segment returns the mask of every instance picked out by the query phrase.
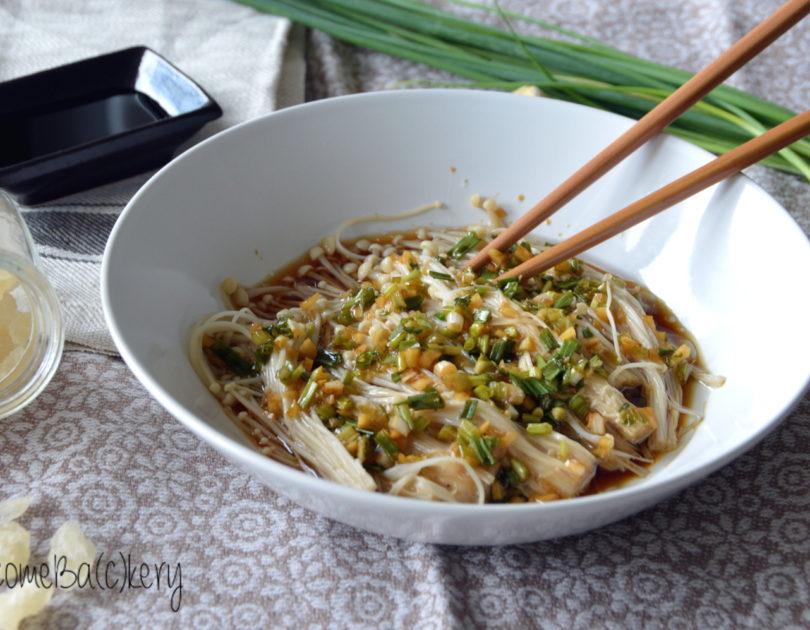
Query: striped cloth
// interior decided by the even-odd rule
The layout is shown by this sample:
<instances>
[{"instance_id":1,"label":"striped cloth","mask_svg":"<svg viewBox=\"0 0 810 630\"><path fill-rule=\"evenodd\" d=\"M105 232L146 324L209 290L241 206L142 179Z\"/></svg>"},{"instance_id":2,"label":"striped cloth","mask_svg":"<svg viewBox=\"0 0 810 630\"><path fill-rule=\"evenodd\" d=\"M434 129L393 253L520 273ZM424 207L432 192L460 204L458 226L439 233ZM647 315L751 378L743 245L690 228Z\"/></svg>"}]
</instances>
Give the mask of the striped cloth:
<instances>
[{"instance_id":1,"label":"striped cloth","mask_svg":"<svg viewBox=\"0 0 810 630\"><path fill-rule=\"evenodd\" d=\"M184 148L226 127L303 100L304 74L302 35L283 19L261 13L227 0L141 0L38 0L34 2L0 1L0 82L82 59L138 45L146 45L163 56L202 85L222 107L224 115L206 126ZM64 311L67 348L81 348L112 354L116 352L105 323L100 300L100 264L106 240L122 208L152 173L148 173L36 207L21 209L40 252L45 273L54 286Z\"/></svg>"}]
</instances>

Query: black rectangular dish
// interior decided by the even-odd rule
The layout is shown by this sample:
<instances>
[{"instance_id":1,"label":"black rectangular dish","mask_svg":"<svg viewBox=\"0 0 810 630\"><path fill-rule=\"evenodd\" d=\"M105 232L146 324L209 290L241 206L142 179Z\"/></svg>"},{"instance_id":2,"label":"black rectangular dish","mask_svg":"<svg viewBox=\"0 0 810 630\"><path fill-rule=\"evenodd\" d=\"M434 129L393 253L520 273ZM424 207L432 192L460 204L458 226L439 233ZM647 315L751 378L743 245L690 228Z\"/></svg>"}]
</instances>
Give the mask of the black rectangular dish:
<instances>
[{"instance_id":1,"label":"black rectangular dish","mask_svg":"<svg viewBox=\"0 0 810 630\"><path fill-rule=\"evenodd\" d=\"M134 47L19 78L0 84L0 185L20 203L30 205L44 202L159 167L171 159L175 150L206 123L221 116L222 109L202 88L155 52L145 47Z\"/></svg>"}]
</instances>

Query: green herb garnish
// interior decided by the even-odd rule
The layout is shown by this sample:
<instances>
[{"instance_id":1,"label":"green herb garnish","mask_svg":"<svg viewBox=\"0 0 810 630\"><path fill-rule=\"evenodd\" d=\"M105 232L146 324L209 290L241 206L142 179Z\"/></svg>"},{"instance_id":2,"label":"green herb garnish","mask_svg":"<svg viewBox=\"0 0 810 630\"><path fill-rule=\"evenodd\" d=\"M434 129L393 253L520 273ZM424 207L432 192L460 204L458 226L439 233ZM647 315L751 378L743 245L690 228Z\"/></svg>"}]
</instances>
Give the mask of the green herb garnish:
<instances>
[{"instance_id":1,"label":"green herb garnish","mask_svg":"<svg viewBox=\"0 0 810 630\"><path fill-rule=\"evenodd\" d=\"M460 259L482 241L475 232L470 231L463 237L448 251L448 255L452 258L457 260Z\"/></svg>"},{"instance_id":2,"label":"green herb garnish","mask_svg":"<svg viewBox=\"0 0 810 630\"><path fill-rule=\"evenodd\" d=\"M391 438L387 430L383 429L374 435L374 439L378 446L391 458L395 458L400 449L397 445Z\"/></svg>"},{"instance_id":3,"label":"green herb garnish","mask_svg":"<svg viewBox=\"0 0 810 630\"><path fill-rule=\"evenodd\" d=\"M549 351L553 350L558 347L558 343L553 334L548 328L544 328L540 333L540 340L546 347Z\"/></svg>"},{"instance_id":4,"label":"green herb garnish","mask_svg":"<svg viewBox=\"0 0 810 630\"><path fill-rule=\"evenodd\" d=\"M318 383L314 380L309 380L299 396L298 403L303 409L307 409L311 403L318 389Z\"/></svg>"},{"instance_id":5,"label":"green herb garnish","mask_svg":"<svg viewBox=\"0 0 810 630\"><path fill-rule=\"evenodd\" d=\"M424 296L420 294L415 295L404 299L406 310L419 310L424 300Z\"/></svg>"},{"instance_id":6,"label":"green herb garnish","mask_svg":"<svg viewBox=\"0 0 810 630\"><path fill-rule=\"evenodd\" d=\"M459 417L462 419L472 420L474 417L477 410L478 405L478 401L475 399L468 399L465 403L464 407Z\"/></svg>"},{"instance_id":7,"label":"green herb garnish","mask_svg":"<svg viewBox=\"0 0 810 630\"><path fill-rule=\"evenodd\" d=\"M255 373L254 365L244 357L241 353L219 340L215 340L208 348L218 358L233 372L240 376L249 376Z\"/></svg>"},{"instance_id":8,"label":"green herb garnish","mask_svg":"<svg viewBox=\"0 0 810 630\"><path fill-rule=\"evenodd\" d=\"M341 353L320 349L318 349L314 361L315 364L333 368L343 365L343 357Z\"/></svg>"},{"instance_id":9,"label":"green herb garnish","mask_svg":"<svg viewBox=\"0 0 810 630\"><path fill-rule=\"evenodd\" d=\"M439 393L433 389L429 389L421 393L407 397L407 403L410 405L411 409L417 410L424 409L439 409L443 408L445 404L443 399Z\"/></svg>"},{"instance_id":10,"label":"green herb garnish","mask_svg":"<svg viewBox=\"0 0 810 630\"><path fill-rule=\"evenodd\" d=\"M453 277L449 274L441 272L433 271L432 270L428 272L431 277L442 280L449 281L453 281Z\"/></svg>"}]
</instances>

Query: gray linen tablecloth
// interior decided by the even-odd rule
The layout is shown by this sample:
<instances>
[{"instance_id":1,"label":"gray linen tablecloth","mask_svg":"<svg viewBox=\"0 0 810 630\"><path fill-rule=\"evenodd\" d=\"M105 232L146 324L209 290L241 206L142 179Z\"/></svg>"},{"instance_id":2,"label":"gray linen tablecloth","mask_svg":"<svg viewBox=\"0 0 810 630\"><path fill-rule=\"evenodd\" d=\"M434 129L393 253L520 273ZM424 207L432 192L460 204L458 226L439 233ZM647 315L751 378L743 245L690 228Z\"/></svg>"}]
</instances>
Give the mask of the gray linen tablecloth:
<instances>
[{"instance_id":1,"label":"gray linen tablecloth","mask_svg":"<svg viewBox=\"0 0 810 630\"><path fill-rule=\"evenodd\" d=\"M44 614L23 624L24 628L186 627L191 628L512 628L810 628L810 399L806 395L791 415L757 447L705 480L641 514L600 530L560 540L500 548L454 548L410 543L365 533L317 516L281 498L240 471L178 424L150 397L118 358L84 351L68 351L53 382L32 406L0 423L0 497L31 495L36 502L21 521L31 531L35 558L46 554L48 537L64 519L76 519L118 570L166 562L174 582L140 589L137 579L116 590L85 589L56 595ZM502 0L503 7L528 12L648 58L693 70L701 67L780 3L773 0L545 0ZM423 67L340 44L317 32L307 34L307 99L389 88L403 79L448 78ZM733 79L732 83L799 111L810 103L810 24L805 23L784 37ZM749 174L782 203L807 232L810 228L810 186L797 178L754 167ZM802 271L782 260L782 269L797 276L797 290L807 290ZM87 29L103 28L105 17L87 14ZM105 194L96 191L75 198L79 206ZM37 235L43 248L49 247L47 227ZM121 199L103 208L114 215ZM106 237L105 226L96 225L98 240Z\"/></svg>"}]
</instances>

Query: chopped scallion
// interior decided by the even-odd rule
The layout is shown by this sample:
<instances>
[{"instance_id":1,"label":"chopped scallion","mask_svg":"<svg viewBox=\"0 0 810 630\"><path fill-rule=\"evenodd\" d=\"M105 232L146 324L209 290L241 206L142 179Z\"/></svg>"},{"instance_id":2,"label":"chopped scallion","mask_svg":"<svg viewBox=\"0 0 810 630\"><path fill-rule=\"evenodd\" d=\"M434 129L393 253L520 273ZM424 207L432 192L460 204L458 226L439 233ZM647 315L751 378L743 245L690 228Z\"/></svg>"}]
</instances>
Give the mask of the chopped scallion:
<instances>
[{"instance_id":1,"label":"chopped scallion","mask_svg":"<svg viewBox=\"0 0 810 630\"><path fill-rule=\"evenodd\" d=\"M352 441L358 438L359 434L353 426L347 424L342 427L336 434L339 439L344 443Z\"/></svg>"},{"instance_id":2,"label":"chopped scallion","mask_svg":"<svg viewBox=\"0 0 810 630\"><path fill-rule=\"evenodd\" d=\"M514 341L511 339L500 339L492 345L492 348L489 357L493 362L498 363L506 356L512 353L515 345Z\"/></svg>"},{"instance_id":3,"label":"chopped scallion","mask_svg":"<svg viewBox=\"0 0 810 630\"><path fill-rule=\"evenodd\" d=\"M333 418L336 414L336 410L332 405L328 404L323 404L316 409L316 413L320 419L325 421Z\"/></svg>"},{"instance_id":4,"label":"chopped scallion","mask_svg":"<svg viewBox=\"0 0 810 630\"><path fill-rule=\"evenodd\" d=\"M497 463L491 450L497 445L498 439L496 436L482 436L470 440L470 444L476 456L483 465L487 466L491 466Z\"/></svg>"},{"instance_id":5,"label":"chopped scallion","mask_svg":"<svg viewBox=\"0 0 810 630\"><path fill-rule=\"evenodd\" d=\"M218 358L233 372L240 376L248 376L254 373L254 366L243 355L220 340L215 340L208 348Z\"/></svg>"},{"instance_id":6,"label":"chopped scallion","mask_svg":"<svg viewBox=\"0 0 810 630\"><path fill-rule=\"evenodd\" d=\"M491 310L484 308L479 308L474 311L473 316L474 321L478 323L486 323L490 321L492 316Z\"/></svg>"},{"instance_id":7,"label":"chopped scallion","mask_svg":"<svg viewBox=\"0 0 810 630\"><path fill-rule=\"evenodd\" d=\"M563 293L553 304L553 308L565 308L569 306L574 300L574 293L569 290Z\"/></svg>"},{"instance_id":8,"label":"chopped scallion","mask_svg":"<svg viewBox=\"0 0 810 630\"><path fill-rule=\"evenodd\" d=\"M549 394L553 391L542 381L533 377L522 378L515 374L510 374L510 378L514 384L521 388L526 394L538 401L544 396Z\"/></svg>"},{"instance_id":9,"label":"chopped scallion","mask_svg":"<svg viewBox=\"0 0 810 630\"><path fill-rule=\"evenodd\" d=\"M448 252L448 255L452 258L457 260L460 259L482 241L475 232L469 231L466 235L459 240Z\"/></svg>"},{"instance_id":10,"label":"chopped scallion","mask_svg":"<svg viewBox=\"0 0 810 630\"><path fill-rule=\"evenodd\" d=\"M424 300L424 296L420 294L415 295L404 299L405 307L409 310L419 310Z\"/></svg>"},{"instance_id":11,"label":"chopped scallion","mask_svg":"<svg viewBox=\"0 0 810 630\"><path fill-rule=\"evenodd\" d=\"M362 353L356 357L355 362L357 367L361 369L367 369L374 363L378 360L379 356L376 350L370 350Z\"/></svg>"},{"instance_id":12,"label":"chopped scallion","mask_svg":"<svg viewBox=\"0 0 810 630\"><path fill-rule=\"evenodd\" d=\"M394 409L397 414L408 426L412 431L415 427L414 424L414 420L412 415L411 410L407 401L403 401L394 405Z\"/></svg>"},{"instance_id":13,"label":"chopped scallion","mask_svg":"<svg viewBox=\"0 0 810 630\"><path fill-rule=\"evenodd\" d=\"M337 367L343 364L343 357L341 353L320 349L318 348L314 362L317 365L321 365L325 367Z\"/></svg>"},{"instance_id":14,"label":"chopped scallion","mask_svg":"<svg viewBox=\"0 0 810 630\"><path fill-rule=\"evenodd\" d=\"M524 297L525 293L524 289L517 280L511 279L505 282L501 288L502 292L511 299L518 300Z\"/></svg>"},{"instance_id":15,"label":"chopped scallion","mask_svg":"<svg viewBox=\"0 0 810 630\"><path fill-rule=\"evenodd\" d=\"M574 339L566 339L563 343L560 349L559 353L562 357L567 358L571 357L575 352L579 350L580 345L578 341Z\"/></svg>"},{"instance_id":16,"label":"chopped scallion","mask_svg":"<svg viewBox=\"0 0 810 630\"><path fill-rule=\"evenodd\" d=\"M518 481L522 482L527 480L529 476L529 471L524 463L517 459L513 459L511 463L511 467Z\"/></svg>"},{"instance_id":17,"label":"chopped scallion","mask_svg":"<svg viewBox=\"0 0 810 630\"><path fill-rule=\"evenodd\" d=\"M429 271L429 275L434 278L446 281L452 281L453 277L449 274L441 272L433 271Z\"/></svg>"},{"instance_id":18,"label":"chopped scallion","mask_svg":"<svg viewBox=\"0 0 810 630\"><path fill-rule=\"evenodd\" d=\"M461 419L472 420L474 417L477 410L478 402L476 399L468 399L465 404L460 416Z\"/></svg>"},{"instance_id":19,"label":"chopped scallion","mask_svg":"<svg viewBox=\"0 0 810 630\"><path fill-rule=\"evenodd\" d=\"M307 409L311 403L317 391L318 386L318 382L310 379L304 387L298 400L299 405L304 409Z\"/></svg>"},{"instance_id":20,"label":"chopped scallion","mask_svg":"<svg viewBox=\"0 0 810 630\"><path fill-rule=\"evenodd\" d=\"M418 268L414 268L406 275L402 277L402 281L408 283L421 278L421 273Z\"/></svg>"},{"instance_id":21,"label":"chopped scallion","mask_svg":"<svg viewBox=\"0 0 810 630\"><path fill-rule=\"evenodd\" d=\"M439 393L433 389L428 389L420 394L416 394L408 397L407 401L411 408L415 410L426 409L439 409L443 408L445 404L443 399Z\"/></svg>"},{"instance_id":22,"label":"chopped scallion","mask_svg":"<svg viewBox=\"0 0 810 630\"><path fill-rule=\"evenodd\" d=\"M560 363L559 359L552 359L544 366L543 370L543 376L545 380L550 381L557 377L564 370L564 366Z\"/></svg>"},{"instance_id":23,"label":"chopped scallion","mask_svg":"<svg viewBox=\"0 0 810 630\"><path fill-rule=\"evenodd\" d=\"M365 308L371 306L374 302L377 295L375 289L372 287L368 286L360 289L357 293L354 300L356 304L360 305Z\"/></svg>"},{"instance_id":24,"label":"chopped scallion","mask_svg":"<svg viewBox=\"0 0 810 630\"><path fill-rule=\"evenodd\" d=\"M526 426L526 431L531 435L539 436L546 435L551 433L553 429L551 424L547 422L542 422L540 423L531 423Z\"/></svg>"},{"instance_id":25,"label":"chopped scallion","mask_svg":"<svg viewBox=\"0 0 810 630\"><path fill-rule=\"evenodd\" d=\"M374 435L374 440L389 457L394 458L399 451L399 448L390 436L387 430L383 429Z\"/></svg>"},{"instance_id":26,"label":"chopped scallion","mask_svg":"<svg viewBox=\"0 0 810 630\"><path fill-rule=\"evenodd\" d=\"M568 406L578 417L583 418L587 415L590 409L589 402L581 392L578 392L568 400Z\"/></svg>"},{"instance_id":27,"label":"chopped scallion","mask_svg":"<svg viewBox=\"0 0 810 630\"><path fill-rule=\"evenodd\" d=\"M540 333L540 339L549 351L553 350L559 346L557 341L553 334L548 328L544 328Z\"/></svg>"}]
</instances>

